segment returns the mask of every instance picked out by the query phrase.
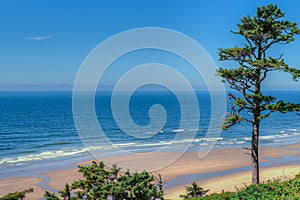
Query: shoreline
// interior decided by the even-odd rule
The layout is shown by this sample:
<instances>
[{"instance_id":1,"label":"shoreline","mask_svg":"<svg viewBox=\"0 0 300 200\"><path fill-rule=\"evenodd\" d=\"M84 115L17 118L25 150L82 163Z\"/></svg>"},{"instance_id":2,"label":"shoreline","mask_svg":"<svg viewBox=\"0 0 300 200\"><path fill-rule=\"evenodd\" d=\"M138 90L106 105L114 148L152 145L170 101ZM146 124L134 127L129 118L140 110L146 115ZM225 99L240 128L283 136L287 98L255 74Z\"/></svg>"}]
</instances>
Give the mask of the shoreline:
<instances>
[{"instance_id":1,"label":"shoreline","mask_svg":"<svg viewBox=\"0 0 300 200\"><path fill-rule=\"evenodd\" d=\"M221 192L218 188L222 187L226 190L234 189L233 185L229 188L228 180L239 187L250 182L250 157L244 153L248 151L240 148L229 148L225 149L220 149L212 150L204 159L199 159L198 152L187 152L173 163L168 166L153 172L153 175L161 174L166 181L165 190L165 198L178 199L176 195L185 193L184 186L189 184L194 181L198 182L203 189L210 189L211 192L216 191ZM70 164L61 169L49 170L45 169L41 172L34 173L30 176L19 176L7 178L0 178L0 197L10 192L14 192L33 187L35 191L27 195L28 199L38 199L43 197L45 189L55 192L63 188L65 183L69 183L81 177L76 166L90 164L91 160ZM265 177L276 177L282 175L282 169L289 169L283 172L288 176L295 175L296 171L300 172L300 164L299 155L300 143L296 144L273 148L271 147L261 147L260 152L262 176L265 174L271 174ZM142 166L137 166L134 160L141 159L145 165L154 166L168 157L173 156L174 152L157 152L155 153L139 153L138 156L126 155L103 158L104 164L108 165L117 164L126 171L128 168L132 171L140 170ZM218 183L218 187L213 183ZM224 183L227 187L222 186ZM156 162L152 161L156 158ZM263 176L261 180L265 180Z\"/></svg>"}]
</instances>

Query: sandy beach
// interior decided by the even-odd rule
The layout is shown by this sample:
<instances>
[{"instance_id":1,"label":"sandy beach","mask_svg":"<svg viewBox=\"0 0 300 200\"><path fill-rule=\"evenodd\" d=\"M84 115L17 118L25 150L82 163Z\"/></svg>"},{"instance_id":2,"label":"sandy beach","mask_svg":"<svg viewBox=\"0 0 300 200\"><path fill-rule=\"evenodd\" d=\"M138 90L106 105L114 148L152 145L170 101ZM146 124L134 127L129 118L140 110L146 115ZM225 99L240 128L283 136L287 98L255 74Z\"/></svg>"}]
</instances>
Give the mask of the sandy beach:
<instances>
[{"instance_id":1,"label":"sandy beach","mask_svg":"<svg viewBox=\"0 0 300 200\"><path fill-rule=\"evenodd\" d=\"M187 152L175 162L168 166L153 172L153 175L161 174L167 182L165 192L166 198L175 199L179 199L179 195L185 193L185 186L193 181L198 182L204 189L210 189L210 192L232 191L236 187L241 187L245 184L250 184L251 176L249 168L250 164L250 157L246 154L247 150L240 148L229 148L227 149L219 149L211 151L205 158L199 160L198 152ZM63 188L66 182L70 183L74 180L81 178L81 174L77 172L76 168L73 169L59 170L38 174L34 177L20 177L4 178L0 179L0 197L9 192L19 191L33 187L35 192L27 195L28 199L38 199L42 197L45 190L49 190L55 191ZM287 178L291 177L300 172L300 164L288 163L281 160L286 156L294 157L297 161L300 155L299 150L300 144L291 145L276 148L266 147L262 147L260 152L262 169L261 172L261 178L263 181L283 176ZM157 165L161 160L172 156L173 152L163 152L158 153L141 153L137 156L127 155L111 157L103 159L104 163L112 164L116 162L120 167L125 166L133 171L138 170L143 166L136 166L135 160L142 159L145 165ZM91 163L91 160L79 163L74 163L74 165L83 165ZM156 163L152 162L152 158L156 158Z\"/></svg>"},{"instance_id":2,"label":"sandy beach","mask_svg":"<svg viewBox=\"0 0 300 200\"><path fill-rule=\"evenodd\" d=\"M250 170L245 172L240 172L213 178L206 179L198 183L200 184L202 188L211 190L207 193L212 193L216 192L218 193L223 191L221 190L228 191L235 191L235 187L242 187L251 183L251 174ZM270 167L261 169L261 181L274 180L272 179L280 178L283 180L293 177L300 172L300 165L287 165L289 166ZM184 186L178 186L166 190L165 197L169 199L182 199L178 197L181 194L185 194L185 190Z\"/></svg>"},{"instance_id":3,"label":"sandy beach","mask_svg":"<svg viewBox=\"0 0 300 200\"><path fill-rule=\"evenodd\" d=\"M36 0L18 1L0 0L0 22L1 27L0 66L0 200L42 200L49 199L150 200L157 199L172 200L195 199L228 199L265 200L300 199L300 59L298 55L300 48L300 1L244 1L189 1L120 1L80 1Z\"/></svg>"}]
</instances>

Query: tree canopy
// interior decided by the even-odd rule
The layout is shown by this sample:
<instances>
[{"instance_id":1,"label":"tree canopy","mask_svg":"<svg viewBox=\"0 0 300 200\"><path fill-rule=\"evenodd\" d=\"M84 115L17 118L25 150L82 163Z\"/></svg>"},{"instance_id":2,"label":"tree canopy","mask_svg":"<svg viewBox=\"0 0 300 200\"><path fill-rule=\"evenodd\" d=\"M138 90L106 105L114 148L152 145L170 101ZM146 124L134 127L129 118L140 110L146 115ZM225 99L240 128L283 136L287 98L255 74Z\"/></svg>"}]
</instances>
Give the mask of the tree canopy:
<instances>
[{"instance_id":1,"label":"tree canopy","mask_svg":"<svg viewBox=\"0 0 300 200\"><path fill-rule=\"evenodd\" d=\"M230 88L239 92L239 96L229 92L228 98L230 109L222 128L225 130L234 125L241 122L248 122L252 124L252 136L251 149L253 183L259 183L259 177L258 142L260 126L260 120L269 117L271 113L276 112L286 113L292 111L300 112L300 104L297 104L276 99L276 97L269 95L264 95L262 91L262 84L271 71L283 72L291 74L292 79L297 80L300 76L300 70L289 66L285 61L282 54L276 57L270 54L269 50L276 44L287 44L295 40L295 36L300 34L300 29L298 29L297 24L284 19L285 15L276 5L269 4L268 6L257 7L256 15L252 17L248 15L242 18L237 31L232 31L233 34L240 35L245 41L242 46L235 46L231 48L219 49L219 61L232 61L238 64L238 67L234 66L229 66L225 68L218 68L217 75L223 78L223 81L229 84Z\"/></svg>"}]
</instances>

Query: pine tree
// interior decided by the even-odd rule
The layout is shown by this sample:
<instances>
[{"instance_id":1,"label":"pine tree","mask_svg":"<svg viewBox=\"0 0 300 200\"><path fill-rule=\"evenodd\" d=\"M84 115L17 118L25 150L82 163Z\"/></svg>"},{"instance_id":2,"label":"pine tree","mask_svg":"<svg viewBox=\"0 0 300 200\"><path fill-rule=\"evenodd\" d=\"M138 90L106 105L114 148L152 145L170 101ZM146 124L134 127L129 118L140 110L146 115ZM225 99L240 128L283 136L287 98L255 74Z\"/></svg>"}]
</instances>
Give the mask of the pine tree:
<instances>
[{"instance_id":1,"label":"pine tree","mask_svg":"<svg viewBox=\"0 0 300 200\"><path fill-rule=\"evenodd\" d=\"M260 124L261 120L270 116L270 114L277 111L283 113L291 111L300 111L300 105L278 100L275 97L263 94L262 89L262 84L271 71L284 72L291 74L292 79L296 80L300 75L300 70L290 67L284 60L281 55L278 57L271 56L269 51L275 44L287 44L295 40L295 35L300 33L296 23L283 19L285 15L276 5L271 4L267 6L258 7L254 17L246 16L242 18L237 31L232 33L242 36L246 43L240 47L236 46L232 48L223 49L219 49L219 61L235 61L239 66L238 68L221 68L217 70L217 75L223 78L223 81L228 83L231 88L239 92L239 96L231 94L228 96L231 108L229 113L223 126L224 131L231 126L241 122L248 122L252 124L251 158L252 168L252 183L259 183L259 157L258 153L259 145L259 138ZM248 112L252 115L247 115Z\"/></svg>"},{"instance_id":2,"label":"pine tree","mask_svg":"<svg viewBox=\"0 0 300 200\"><path fill-rule=\"evenodd\" d=\"M209 190L205 190L199 186L196 182L192 182L191 186L187 186L185 187L186 189L187 194L185 195L181 195L179 196L185 199L189 199L195 197L201 197L205 195Z\"/></svg>"}]
</instances>

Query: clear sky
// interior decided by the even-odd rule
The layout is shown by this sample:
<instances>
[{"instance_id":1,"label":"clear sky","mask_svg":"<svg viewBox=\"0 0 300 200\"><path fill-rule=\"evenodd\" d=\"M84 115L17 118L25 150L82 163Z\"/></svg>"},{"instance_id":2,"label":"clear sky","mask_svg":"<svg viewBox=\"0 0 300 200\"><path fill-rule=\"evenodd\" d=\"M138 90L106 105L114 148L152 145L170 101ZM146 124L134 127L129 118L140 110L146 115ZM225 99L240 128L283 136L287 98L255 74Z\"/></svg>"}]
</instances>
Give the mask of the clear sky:
<instances>
[{"instance_id":1,"label":"clear sky","mask_svg":"<svg viewBox=\"0 0 300 200\"><path fill-rule=\"evenodd\" d=\"M176 30L185 34L194 39L205 48L217 65L224 67L225 63L218 62L217 49L221 47L230 47L243 42L240 38L230 33L230 30L236 30L236 25L241 17L248 14L254 15L257 6L266 5L270 3L277 4L286 14L287 19L300 23L300 2L296 0L276 1L230 0L226 1L220 0L191 0L187 1L165 0L118 0L97 1L53 0L36 1L30 0L23 1L15 0L0 0L0 90L15 89L71 89L81 63L91 50L102 41L115 34L129 29L143 27L162 27ZM300 67L300 37L297 37L295 42L287 46L278 46L275 50L279 52L284 52L285 59L291 65ZM266 88L299 89L300 82L296 83L288 80L289 76L280 76L276 74L267 80Z\"/></svg>"}]
</instances>

